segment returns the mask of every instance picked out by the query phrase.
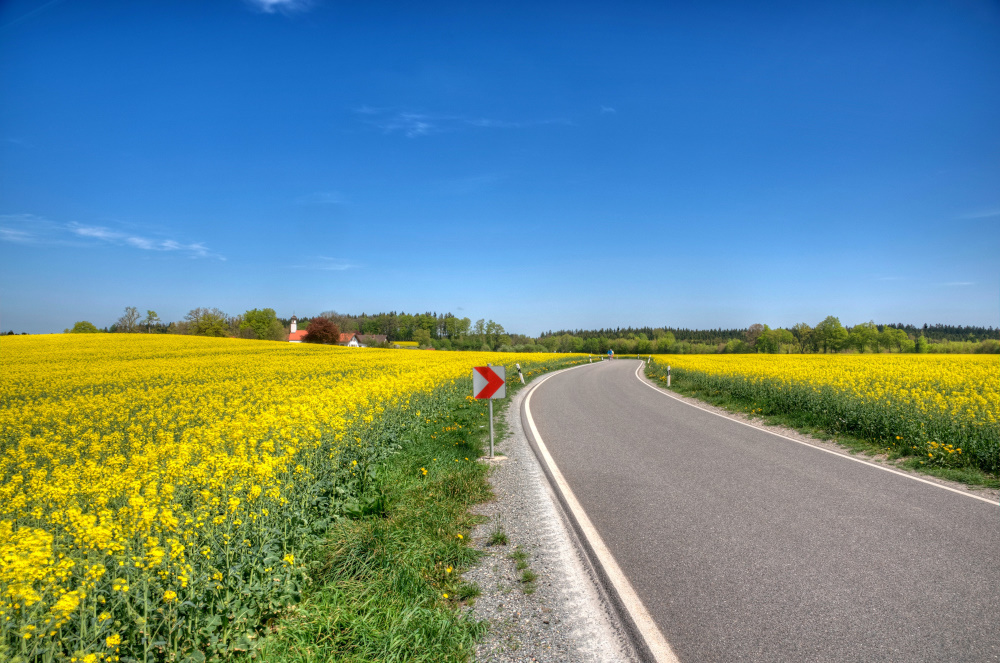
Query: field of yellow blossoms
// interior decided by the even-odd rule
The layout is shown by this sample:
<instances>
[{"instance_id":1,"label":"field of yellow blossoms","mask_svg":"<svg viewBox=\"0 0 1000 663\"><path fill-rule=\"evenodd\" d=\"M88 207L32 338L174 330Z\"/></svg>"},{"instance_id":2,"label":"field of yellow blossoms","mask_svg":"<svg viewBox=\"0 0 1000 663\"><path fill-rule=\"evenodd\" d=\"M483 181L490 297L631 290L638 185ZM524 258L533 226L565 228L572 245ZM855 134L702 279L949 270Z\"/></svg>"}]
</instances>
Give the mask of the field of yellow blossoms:
<instances>
[{"instance_id":1,"label":"field of yellow blossoms","mask_svg":"<svg viewBox=\"0 0 1000 663\"><path fill-rule=\"evenodd\" d=\"M64 335L3 337L0 348L0 661L202 661L205 654L245 649L257 623L296 598L302 572L296 557L305 541L323 528L340 483L388 453L389 442L424 410L432 409L442 389L469 389L472 365L520 363L526 372L575 360L564 355L460 353L340 348L269 342L158 335Z\"/></svg>"},{"instance_id":2,"label":"field of yellow blossoms","mask_svg":"<svg viewBox=\"0 0 1000 663\"><path fill-rule=\"evenodd\" d=\"M668 364L678 384L711 393L726 394L760 414L801 414L832 432L844 432L911 455L922 456L927 464L954 466L970 465L994 473L1000 471L1000 358L991 355L856 354L850 355L682 355L658 356L646 373L663 377Z\"/></svg>"}]
</instances>

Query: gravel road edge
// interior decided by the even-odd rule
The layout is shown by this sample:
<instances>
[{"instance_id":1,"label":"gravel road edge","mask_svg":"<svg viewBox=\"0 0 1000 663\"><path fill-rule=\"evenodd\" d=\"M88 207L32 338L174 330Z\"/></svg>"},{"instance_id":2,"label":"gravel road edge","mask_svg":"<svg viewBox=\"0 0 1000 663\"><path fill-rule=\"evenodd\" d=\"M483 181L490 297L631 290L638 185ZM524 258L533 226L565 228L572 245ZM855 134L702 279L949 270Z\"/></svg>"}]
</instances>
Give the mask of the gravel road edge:
<instances>
[{"instance_id":1,"label":"gravel road edge","mask_svg":"<svg viewBox=\"0 0 1000 663\"><path fill-rule=\"evenodd\" d=\"M512 397L505 414L508 435L496 445L503 458L493 461L490 479L496 498L472 510L490 519L472 531L472 545L486 554L480 564L464 574L465 581L478 584L481 592L471 610L473 617L488 622L488 632L476 647L476 661L506 663L533 661L587 663L631 663L639 660L614 609L600 585L528 441L521 420L521 404L533 385ZM489 545L489 539L499 530L507 536L507 545ZM521 582L525 569L538 576L532 583ZM519 550L524 553L521 570L512 554Z\"/></svg>"}]
</instances>

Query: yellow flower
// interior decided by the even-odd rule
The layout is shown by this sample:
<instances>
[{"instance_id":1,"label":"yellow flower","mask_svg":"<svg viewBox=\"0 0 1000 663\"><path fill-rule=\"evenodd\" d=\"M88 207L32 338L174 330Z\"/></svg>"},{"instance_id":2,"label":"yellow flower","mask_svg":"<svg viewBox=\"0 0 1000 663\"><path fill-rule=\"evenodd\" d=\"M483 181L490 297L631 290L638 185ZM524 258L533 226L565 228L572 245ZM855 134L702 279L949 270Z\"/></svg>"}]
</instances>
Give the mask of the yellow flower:
<instances>
[{"instance_id":1,"label":"yellow flower","mask_svg":"<svg viewBox=\"0 0 1000 663\"><path fill-rule=\"evenodd\" d=\"M106 647L113 647L121 644L121 636L116 633L106 638Z\"/></svg>"},{"instance_id":2,"label":"yellow flower","mask_svg":"<svg viewBox=\"0 0 1000 663\"><path fill-rule=\"evenodd\" d=\"M170 590L164 591L163 600L169 602L176 600L177 596L176 592Z\"/></svg>"},{"instance_id":3,"label":"yellow flower","mask_svg":"<svg viewBox=\"0 0 1000 663\"><path fill-rule=\"evenodd\" d=\"M460 540L464 538L462 534L456 534L456 538L460 539Z\"/></svg>"}]
</instances>

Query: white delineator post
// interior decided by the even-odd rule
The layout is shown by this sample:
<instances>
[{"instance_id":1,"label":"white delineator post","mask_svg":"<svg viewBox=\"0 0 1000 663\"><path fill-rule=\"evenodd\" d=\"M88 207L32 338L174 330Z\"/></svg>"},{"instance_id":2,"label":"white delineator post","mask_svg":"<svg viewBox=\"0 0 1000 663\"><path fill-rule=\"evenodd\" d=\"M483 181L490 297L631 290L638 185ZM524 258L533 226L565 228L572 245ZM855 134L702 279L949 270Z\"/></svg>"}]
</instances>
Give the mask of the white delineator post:
<instances>
[{"instance_id":1,"label":"white delineator post","mask_svg":"<svg viewBox=\"0 0 1000 663\"><path fill-rule=\"evenodd\" d=\"M670 388L671 384L671 368L668 364L667 369L667 387Z\"/></svg>"},{"instance_id":2,"label":"white delineator post","mask_svg":"<svg viewBox=\"0 0 1000 663\"><path fill-rule=\"evenodd\" d=\"M521 384L525 384L525 382L521 368L519 364L518 362L516 365Z\"/></svg>"}]
</instances>

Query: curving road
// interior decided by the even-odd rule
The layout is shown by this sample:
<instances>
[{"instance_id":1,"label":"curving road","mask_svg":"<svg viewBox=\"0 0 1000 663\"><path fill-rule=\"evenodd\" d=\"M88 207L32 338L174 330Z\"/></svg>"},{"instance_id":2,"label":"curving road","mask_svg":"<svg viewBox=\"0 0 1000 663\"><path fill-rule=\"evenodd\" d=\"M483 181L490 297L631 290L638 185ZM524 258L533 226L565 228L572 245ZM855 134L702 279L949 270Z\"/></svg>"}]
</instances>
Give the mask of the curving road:
<instances>
[{"instance_id":1,"label":"curving road","mask_svg":"<svg viewBox=\"0 0 1000 663\"><path fill-rule=\"evenodd\" d=\"M901 662L1000 661L1000 507L828 453L692 407L655 390L636 375L637 361L619 360L556 373L530 393L530 418L573 493L680 661L684 663L751 661Z\"/></svg>"}]
</instances>

